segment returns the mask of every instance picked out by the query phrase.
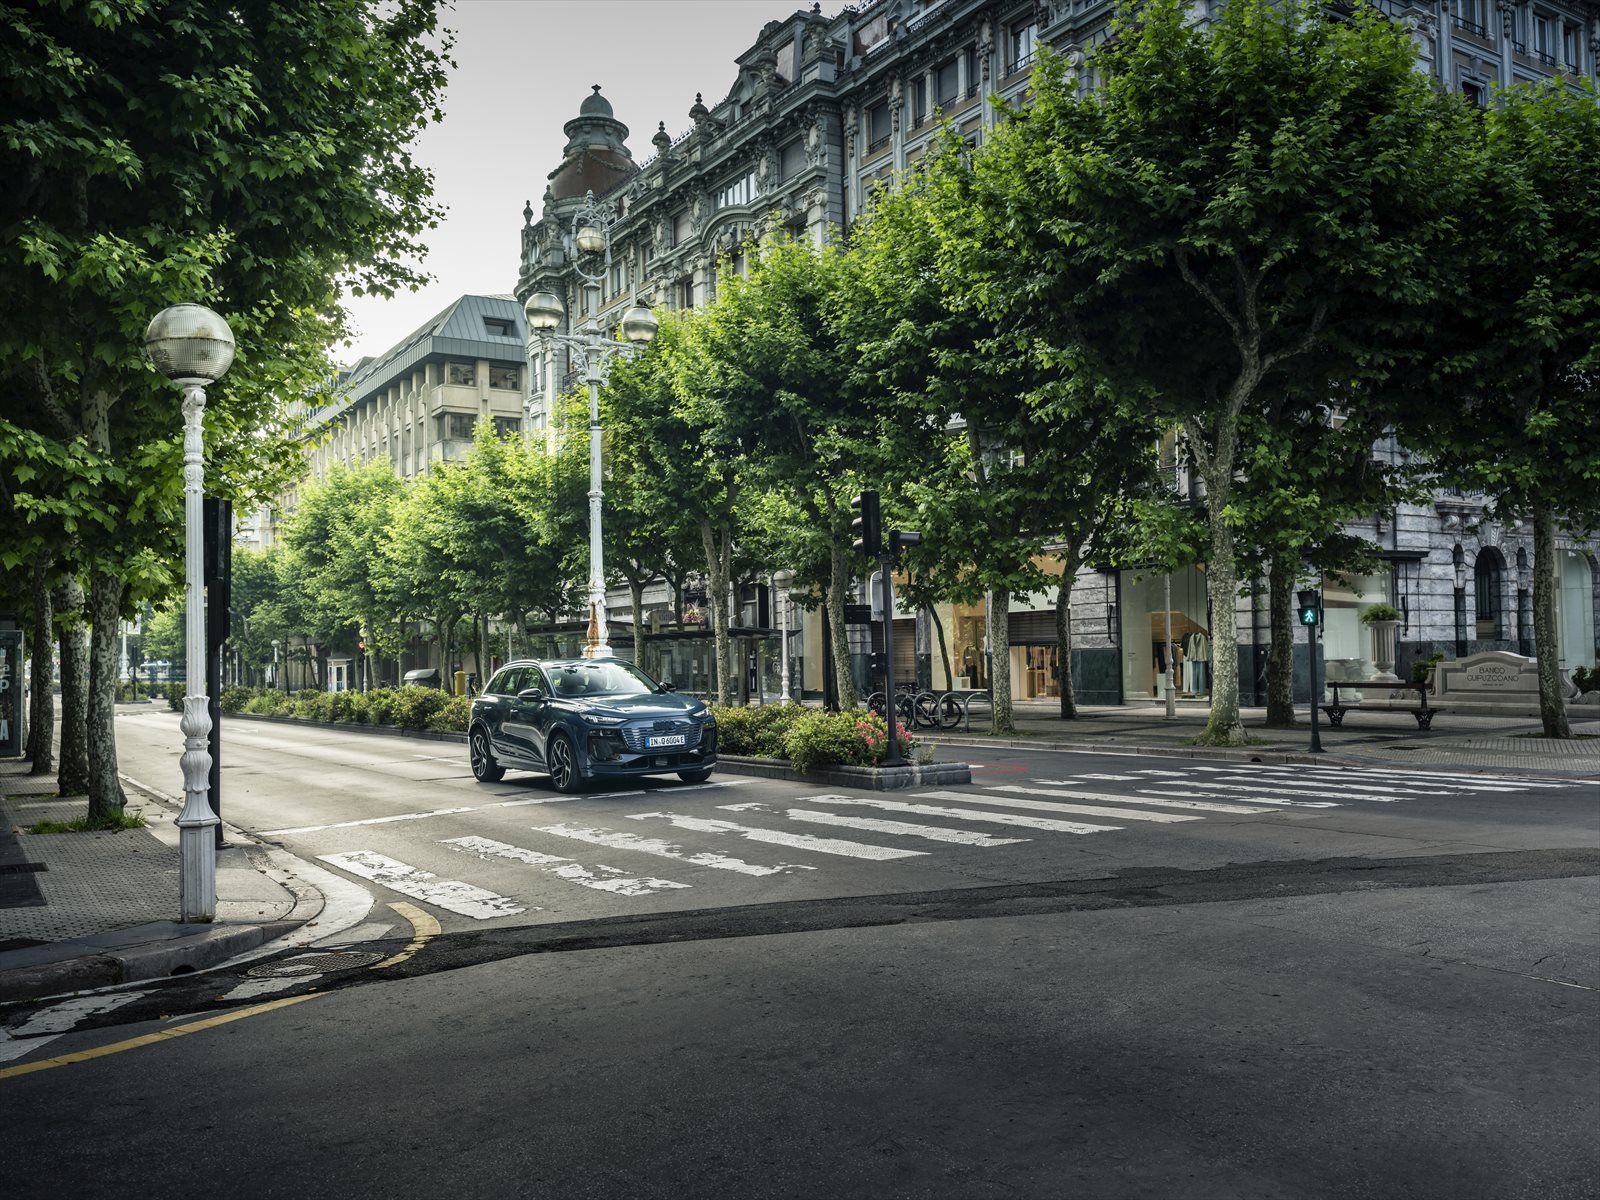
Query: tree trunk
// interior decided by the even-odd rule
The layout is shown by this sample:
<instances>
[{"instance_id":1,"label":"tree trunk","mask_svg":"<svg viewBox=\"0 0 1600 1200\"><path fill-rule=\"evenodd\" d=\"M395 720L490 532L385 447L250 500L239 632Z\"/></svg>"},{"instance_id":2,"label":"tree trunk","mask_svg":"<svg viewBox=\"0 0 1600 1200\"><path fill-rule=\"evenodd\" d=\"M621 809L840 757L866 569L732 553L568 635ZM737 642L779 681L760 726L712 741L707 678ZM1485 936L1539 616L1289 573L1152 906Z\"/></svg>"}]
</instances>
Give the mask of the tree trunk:
<instances>
[{"instance_id":1,"label":"tree trunk","mask_svg":"<svg viewBox=\"0 0 1600 1200\"><path fill-rule=\"evenodd\" d=\"M89 638L83 612L85 597L81 582L70 577L62 587L57 603L60 620L60 647L62 710L58 775L59 795L72 796L87 794L89 783L88 738Z\"/></svg>"},{"instance_id":2,"label":"tree trunk","mask_svg":"<svg viewBox=\"0 0 1600 1200\"><path fill-rule=\"evenodd\" d=\"M644 670L645 624L643 619L644 587L643 581L630 577L628 580L632 612L634 663L639 669Z\"/></svg>"},{"instance_id":3,"label":"tree trunk","mask_svg":"<svg viewBox=\"0 0 1600 1200\"><path fill-rule=\"evenodd\" d=\"M1010 664L1009 619L1009 602L1011 594L1008 589L994 589L990 595L989 630L990 656L990 681L992 700L993 722L992 733L999 735L1016 733L1013 717Z\"/></svg>"},{"instance_id":4,"label":"tree trunk","mask_svg":"<svg viewBox=\"0 0 1600 1200\"><path fill-rule=\"evenodd\" d=\"M935 605L929 605L925 607L936 632L944 673L946 689L952 688L954 679L944 628Z\"/></svg>"},{"instance_id":5,"label":"tree trunk","mask_svg":"<svg viewBox=\"0 0 1600 1200\"><path fill-rule=\"evenodd\" d=\"M720 539L709 521L701 520L700 527L707 566L708 588L708 605L711 611L714 639L715 687L718 705L725 706L731 704L731 649L725 596L729 586L731 548L730 539L726 534Z\"/></svg>"},{"instance_id":6,"label":"tree trunk","mask_svg":"<svg viewBox=\"0 0 1600 1200\"><path fill-rule=\"evenodd\" d=\"M119 779L115 729L115 703L119 657L119 636L124 582L120 575L98 571L91 574L90 598L91 632L92 640L87 730L87 753L89 777L89 799L88 814L91 820L109 818L119 815L125 806L126 798Z\"/></svg>"},{"instance_id":7,"label":"tree trunk","mask_svg":"<svg viewBox=\"0 0 1600 1200\"><path fill-rule=\"evenodd\" d=\"M46 581L52 560L42 555L34 564L31 599L33 612L30 688L28 753L32 775L48 775L55 770L54 745L54 702L51 689L54 673L54 628L51 595Z\"/></svg>"},{"instance_id":8,"label":"tree trunk","mask_svg":"<svg viewBox=\"0 0 1600 1200\"><path fill-rule=\"evenodd\" d=\"M1212 682L1208 725L1197 741L1204 745L1238 746L1246 744L1247 738L1240 716L1235 605L1238 589L1234 537L1224 515L1226 500L1208 481L1209 556L1206 571L1212 626L1209 632L1212 645Z\"/></svg>"},{"instance_id":9,"label":"tree trunk","mask_svg":"<svg viewBox=\"0 0 1600 1200\"><path fill-rule=\"evenodd\" d=\"M1534 509L1533 621L1541 718L1545 737L1567 739L1572 737L1566 711L1564 689L1560 678L1558 636L1555 617L1555 522L1552 510L1545 506Z\"/></svg>"},{"instance_id":10,"label":"tree trunk","mask_svg":"<svg viewBox=\"0 0 1600 1200\"><path fill-rule=\"evenodd\" d=\"M1072 623L1070 598L1078 566L1077 555L1064 556L1061 580L1058 586L1055 608L1057 646L1059 700L1059 714L1062 719L1075 719L1077 714L1073 685L1072 664Z\"/></svg>"},{"instance_id":11,"label":"tree trunk","mask_svg":"<svg viewBox=\"0 0 1600 1200\"><path fill-rule=\"evenodd\" d=\"M1268 581L1269 599L1269 643L1267 669L1266 726L1276 728L1292 728L1296 724L1292 686L1294 633L1294 624L1291 619L1291 593L1296 573L1294 561L1276 557L1269 565Z\"/></svg>"},{"instance_id":12,"label":"tree trunk","mask_svg":"<svg viewBox=\"0 0 1600 1200\"><path fill-rule=\"evenodd\" d=\"M834 635L830 647L832 655L840 708L845 711L854 708L859 700L851 667L848 637L842 634L846 627L844 613L847 592L852 579L851 555L844 544L835 536L830 547L830 573L825 601ZM884 620L892 620L893 614L887 613Z\"/></svg>"}]
</instances>

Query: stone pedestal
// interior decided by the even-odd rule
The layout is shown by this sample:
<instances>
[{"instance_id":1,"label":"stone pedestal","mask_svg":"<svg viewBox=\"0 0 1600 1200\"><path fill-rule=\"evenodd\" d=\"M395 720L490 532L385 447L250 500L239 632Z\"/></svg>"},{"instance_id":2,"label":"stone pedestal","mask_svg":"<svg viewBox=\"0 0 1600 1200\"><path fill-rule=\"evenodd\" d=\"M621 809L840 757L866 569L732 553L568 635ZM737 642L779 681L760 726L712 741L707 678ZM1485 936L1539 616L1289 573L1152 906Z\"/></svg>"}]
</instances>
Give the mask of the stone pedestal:
<instances>
[{"instance_id":1,"label":"stone pedestal","mask_svg":"<svg viewBox=\"0 0 1600 1200\"><path fill-rule=\"evenodd\" d=\"M1442 709L1467 715L1522 717L1536 718L1540 715L1538 693L1537 664L1536 659L1502 651L1491 651L1453 661L1440 662L1436 668L1434 705Z\"/></svg>"},{"instance_id":2,"label":"stone pedestal","mask_svg":"<svg viewBox=\"0 0 1600 1200\"><path fill-rule=\"evenodd\" d=\"M1396 655L1396 632L1399 622L1392 620L1376 620L1368 623L1372 633L1373 649L1373 660L1376 670L1375 679L1386 681L1399 682L1399 677L1394 674Z\"/></svg>"}]
</instances>

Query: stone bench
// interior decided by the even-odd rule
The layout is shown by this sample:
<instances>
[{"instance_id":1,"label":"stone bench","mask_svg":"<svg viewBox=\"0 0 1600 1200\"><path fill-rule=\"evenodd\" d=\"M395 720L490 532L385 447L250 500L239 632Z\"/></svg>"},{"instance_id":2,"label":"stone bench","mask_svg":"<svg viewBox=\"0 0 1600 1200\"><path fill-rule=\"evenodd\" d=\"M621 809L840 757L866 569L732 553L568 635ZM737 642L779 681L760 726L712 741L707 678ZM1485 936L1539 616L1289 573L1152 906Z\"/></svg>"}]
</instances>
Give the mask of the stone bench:
<instances>
[{"instance_id":1,"label":"stone bench","mask_svg":"<svg viewBox=\"0 0 1600 1200\"><path fill-rule=\"evenodd\" d=\"M1332 694L1332 701L1321 705L1332 726L1341 727L1346 713L1352 709L1362 707L1361 702L1347 703L1341 701L1340 690L1367 690L1414 691L1419 694L1419 707L1413 708L1408 704L1397 710L1412 713L1420 730L1429 730L1435 714L1441 710L1429 704L1430 684L1395 680L1331 680L1326 683ZM1391 703L1387 708L1391 711L1396 711Z\"/></svg>"}]
</instances>

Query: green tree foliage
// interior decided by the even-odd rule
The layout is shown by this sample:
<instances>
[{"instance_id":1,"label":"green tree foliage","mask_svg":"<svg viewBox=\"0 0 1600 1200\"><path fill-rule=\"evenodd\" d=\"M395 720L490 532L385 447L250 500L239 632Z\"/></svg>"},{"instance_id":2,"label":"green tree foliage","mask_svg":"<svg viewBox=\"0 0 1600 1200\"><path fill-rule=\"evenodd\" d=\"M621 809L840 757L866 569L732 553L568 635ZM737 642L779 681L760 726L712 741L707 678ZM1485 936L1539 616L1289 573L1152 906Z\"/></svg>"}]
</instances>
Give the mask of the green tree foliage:
<instances>
[{"instance_id":1,"label":"green tree foliage","mask_svg":"<svg viewBox=\"0 0 1600 1200\"><path fill-rule=\"evenodd\" d=\"M1414 66L1414 47L1405 31L1362 6L1347 20L1331 20L1315 5L1233 0L1204 28L1181 0L1151 0L1121 17L1091 63L1104 85L1083 98L1061 62L1048 58L1036 74L1030 107L1012 113L977 158L975 201L991 235L966 272L979 306L1002 323L1020 326L1071 364L1073 374L1180 427L1207 491L1207 577L1218 647L1231 646L1238 579L1236 480L1248 463L1240 452L1242 423L1291 392L1281 384L1309 360L1344 379L1383 367L1364 350L1369 332L1430 292L1430 256L1452 237L1448 190L1450 110ZM1206 742L1241 743L1236 656L1218 653Z\"/></svg>"},{"instance_id":2,"label":"green tree foliage","mask_svg":"<svg viewBox=\"0 0 1600 1200\"><path fill-rule=\"evenodd\" d=\"M1568 737L1555 622L1555 542L1558 523L1580 532L1600 526L1600 264L1600 210L1589 187L1574 184L1600 172L1600 99L1593 84L1563 79L1499 92L1487 111L1472 114L1472 132L1461 170L1460 234L1449 283L1451 302L1435 311L1436 330L1401 381L1398 400L1402 437L1424 449L1444 480L1486 495L1486 518L1503 521L1531 517L1535 544L1533 611L1542 719L1546 736Z\"/></svg>"},{"instance_id":3,"label":"green tree foliage","mask_svg":"<svg viewBox=\"0 0 1600 1200\"><path fill-rule=\"evenodd\" d=\"M437 111L447 63L438 41L434 0L247 0L221 7L201 0L69 0L49 5L7 5L0 13L0 78L7 101L0 122L0 170L9 182L0 201L0 361L21 423L64 444L80 441L103 462L137 467L77 501L83 536L65 550L87 570L94 639L90 716L91 816L121 806L112 723L117 625L141 594L159 594L178 561L181 523L178 400L143 359L142 332L153 313L178 300L202 300L227 315L240 344L236 366L213 391L207 417L210 490L242 499L268 490L296 460L281 419L282 396L305 395L327 374L325 349L340 332L339 287L384 292L415 283L419 235L436 220L429 175L409 156L411 138ZM0 470L12 470L13 446L0 438ZM110 520L83 527L91 509Z\"/></svg>"}]
</instances>

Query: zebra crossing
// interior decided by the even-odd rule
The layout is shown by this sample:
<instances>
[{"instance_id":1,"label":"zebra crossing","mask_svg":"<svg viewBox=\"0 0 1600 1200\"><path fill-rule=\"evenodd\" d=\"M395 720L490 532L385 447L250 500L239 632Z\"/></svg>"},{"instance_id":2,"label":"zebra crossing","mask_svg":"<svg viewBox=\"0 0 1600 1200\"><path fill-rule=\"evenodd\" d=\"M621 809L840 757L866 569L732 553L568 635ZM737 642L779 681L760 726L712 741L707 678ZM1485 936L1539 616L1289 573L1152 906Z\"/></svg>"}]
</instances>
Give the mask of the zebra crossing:
<instances>
[{"instance_id":1,"label":"zebra crossing","mask_svg":"<svg viewBox=\"0 0 1600 1200\"><path fill-rule=\"evenodd\" d=\"M608 810L603 826L534 808L541 800L520 800L304 828L351 831L392 822L463 818L488 809L521 808L529 817L514 842L456 832L426 839L439 848L438 861L415 865L366 848L317 855L321 861L379 886L472 920L496 920L560 907L568 885L626 901L685 891L714 878L811 877L844 859L879 866L930 860L930 856L997 850L1055 836L1101 836L1134 829L1160 833L1214 820L1305 818L1343 807L1392 806L1410 800L1466 799L1585 787L1578 781L1427 771L1238 763L1058 774L898 795L816 792L775 800L705 798L713 813L681 812L680 795L718 785L552 798L542 802L627 801ZM494 864L501 882L507 868L526 868L533 900L501 894L464 878L473 862Z\"/></svg>"}]
</instances>

